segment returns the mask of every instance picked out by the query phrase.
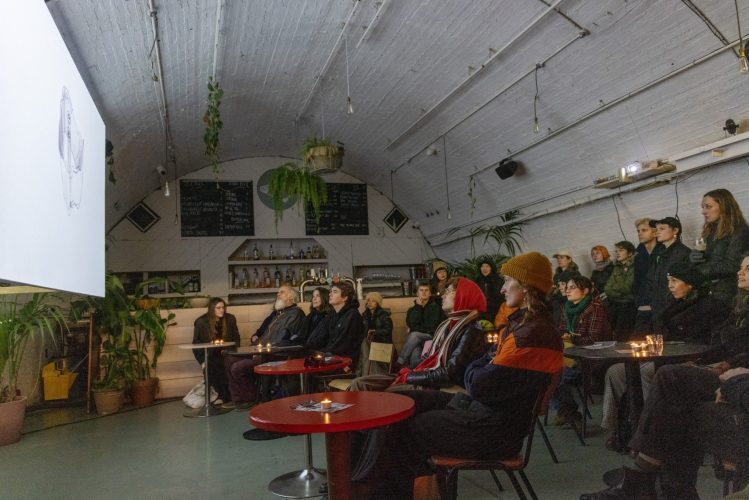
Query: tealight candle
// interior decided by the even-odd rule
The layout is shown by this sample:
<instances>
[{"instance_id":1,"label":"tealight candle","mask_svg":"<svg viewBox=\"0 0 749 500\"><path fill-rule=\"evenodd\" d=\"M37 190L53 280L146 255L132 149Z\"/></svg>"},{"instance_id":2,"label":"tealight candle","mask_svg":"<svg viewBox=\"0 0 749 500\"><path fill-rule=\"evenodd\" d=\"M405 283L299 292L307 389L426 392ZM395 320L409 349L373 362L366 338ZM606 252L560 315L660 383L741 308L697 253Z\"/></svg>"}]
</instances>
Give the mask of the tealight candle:
<instances>
[{"instance_id":1,"label":"tealight candle","mask_svg":"<svg viewBox=\"0 0 749 500\"><path fill-rule=\"evenodd\" d=\"M314 356L316 360L321 360L323 359L323 355L319 353Z\"/></svg>"},{"instance_id":2,"label":"tealight candle","mask_svg":"<svg viewBox=\"0 0 749 500\"><path fill-rule=\"evenodd\" d=\"M644 347L639 343L634 342L630 344L632 349L633 353L640 353Z\"/></svg>"},{"instance_id":3,"label":"tealight candle","mask_svg":"<svg viewBox=\"0 0 749 500\"><path fill-rule=\"evenodd\" d=\"M326 398L321 401L321 409L324 410L328 410L331 408L332 402L332 401Z\"/></svg>"}]
</instances>

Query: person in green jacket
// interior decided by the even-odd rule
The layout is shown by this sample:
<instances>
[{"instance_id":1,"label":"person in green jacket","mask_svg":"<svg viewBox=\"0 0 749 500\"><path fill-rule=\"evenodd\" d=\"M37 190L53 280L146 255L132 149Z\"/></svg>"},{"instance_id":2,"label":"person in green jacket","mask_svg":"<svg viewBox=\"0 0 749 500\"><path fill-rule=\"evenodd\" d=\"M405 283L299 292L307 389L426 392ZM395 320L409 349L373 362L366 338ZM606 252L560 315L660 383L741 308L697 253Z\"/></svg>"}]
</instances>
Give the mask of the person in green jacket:
<instances>
[{"instance_id":1,"label":"person in green jacket","mask_svg":"<svg viewBox=\"0 0 749 500\"><path fill-rule=\"evenodd\" d=\"M634 269L635 248L632 242L624 240L615 244L616 253L613 271L606 285L604 290L609 302L609 322L612 328L616 341L628 341L633 333L636 314L634 291L635 267Z\"/></svg>"},{"instance_id":2,"label":"person in green jacket","mask_svg":"<svg viewBox=\"0 0 749 500\"><path fill-rule=\"evenodd\" d=\"M419 363L423 346L426 341L431 339L438 325L446 318L439 301L431 295L430 283L422 283L418 285L417 296L412 307L407 311L406 318L409 334L397 360L401 366L412 368Z\"/></svg>"}]
</instances>

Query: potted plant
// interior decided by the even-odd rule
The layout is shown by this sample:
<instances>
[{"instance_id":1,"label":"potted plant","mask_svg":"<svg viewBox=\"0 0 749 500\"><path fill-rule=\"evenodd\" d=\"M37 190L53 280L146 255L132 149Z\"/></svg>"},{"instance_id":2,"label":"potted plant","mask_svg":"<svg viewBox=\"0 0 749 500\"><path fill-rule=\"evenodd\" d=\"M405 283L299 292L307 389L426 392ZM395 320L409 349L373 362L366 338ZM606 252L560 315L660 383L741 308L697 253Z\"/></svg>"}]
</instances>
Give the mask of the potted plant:
<instances>
[{"instance_id":1,"label":"potted plant","mask_svg":"<svg viewBox=\"0 0 749 500\"><path fill-rule=\"evenodd\" d=\"M324 173L333 172L341 168L344 149L341 145L333 145L330 139L314 137L306 139L300 151L300 155L304 162L305 166L315 173Z\"/></svg>"},{"instance_id":2,"label":"potted plant","mask_svg":"<svg viewBox=\"0 0 749 500\"><path fill-rule=\"evenodd\" d=\"M51 294L36 293L26 302L19 302L18 297L0 302L0 445L10 444L20 439L27 397L18 395L18 382L19 372L29 340L36 342L48 338L54 341L56 329L67 330L67 325L60 307L50 304Z\"/></svg>"},{"instance_id":3,"label":"potted plant","mask_svg":"<svg viewBox=\"0 0 749 500\"><path fill-rule=\"evenodd\" d=\"M269 182L269 193L272 197L276 226L283 216L284 206L283 208L284 199L290 197L296 199L297 209L301 212L302 206L311 209L316 221L319 222L321 205L327 201L327 187L325 181L318 175L312 171L306 165L301 167L294 162L287 162L274 169Z\"/></svg>"},{"instance_id":4,"label":"potted plant","mask_svg":"<svg viewBox=\"0 0 749 500\"><path fill-rule=\"evenodd\" d=\"M131 352L134 358L135 372L135 378L132 382L131 396L133 404L138 407L150 406L154 401L158 386L158 378L151 376L150 368L155 368L159 357L163 350L166 340L166 331L171 321L175 317L174 313L169 312L166 318L162 317L161 310L158 304L150 308L135 310L130 317L134 323L131 347ZM153 347L153 352L149 358L149 346Z\"/></svg>"}]
</instances>

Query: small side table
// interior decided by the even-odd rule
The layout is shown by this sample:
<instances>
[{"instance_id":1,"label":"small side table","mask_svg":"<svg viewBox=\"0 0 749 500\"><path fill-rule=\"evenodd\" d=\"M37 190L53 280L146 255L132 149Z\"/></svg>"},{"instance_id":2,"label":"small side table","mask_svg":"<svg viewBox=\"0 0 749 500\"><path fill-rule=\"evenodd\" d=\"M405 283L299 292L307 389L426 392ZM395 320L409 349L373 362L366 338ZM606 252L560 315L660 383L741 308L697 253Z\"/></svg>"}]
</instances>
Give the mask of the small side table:
<instances>
[{"instance_id":1,"label":"small side table","mask_svg":"<svg viewBox=\"0 0 749 500\"><path fill-rule=\"evenodd\" d=\"M232 410L213 406L210 401L210 389L208 379L208 369L209 371L208 355L209 349L221 348L234 346L236 342L226 342L219 344L210 343L192 344L182 344L178 346L181 349L188 349L192 350L199 349L204 349L204 366L203 373L204 379L205 401L204 405L200 408L194 409L184 413L184 417L191 417L195 418L208 417L227 413Z\"/></svg>"}]
</instances>

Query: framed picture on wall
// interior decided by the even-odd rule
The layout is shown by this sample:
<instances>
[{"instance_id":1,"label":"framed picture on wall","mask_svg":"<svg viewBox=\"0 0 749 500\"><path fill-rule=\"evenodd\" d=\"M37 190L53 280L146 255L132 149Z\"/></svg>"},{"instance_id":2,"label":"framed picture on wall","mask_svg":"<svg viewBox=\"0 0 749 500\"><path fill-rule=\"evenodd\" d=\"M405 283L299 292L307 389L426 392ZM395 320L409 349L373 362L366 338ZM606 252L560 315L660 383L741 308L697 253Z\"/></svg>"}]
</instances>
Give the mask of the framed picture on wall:
<instances>
[{"instance_id":1,"label":"framed picture on wall","mask_svg":"<svg viewBox=\"0 0 749 500\"><path fill-rule=\"evenodd\" d=\"M152 227L155 223L159 221L160 217L152 210L148 206L141 202L132 209L127 215L127 219L142 232L145 232Z\"/></svg>"},{"instance_id":2,"label":"framed picture on wall","mask_svg":"<svg viewBox=\"0 0 749 500\"><path fill-rule=\"evenodd\" d=\"M396 234L408 220L408 217L400 211L397 207L393 207L393 208L383 220L388 227Z\"/></svg>"}]
</instances>

